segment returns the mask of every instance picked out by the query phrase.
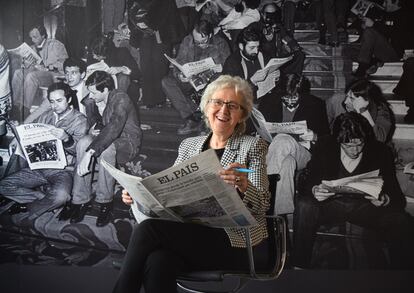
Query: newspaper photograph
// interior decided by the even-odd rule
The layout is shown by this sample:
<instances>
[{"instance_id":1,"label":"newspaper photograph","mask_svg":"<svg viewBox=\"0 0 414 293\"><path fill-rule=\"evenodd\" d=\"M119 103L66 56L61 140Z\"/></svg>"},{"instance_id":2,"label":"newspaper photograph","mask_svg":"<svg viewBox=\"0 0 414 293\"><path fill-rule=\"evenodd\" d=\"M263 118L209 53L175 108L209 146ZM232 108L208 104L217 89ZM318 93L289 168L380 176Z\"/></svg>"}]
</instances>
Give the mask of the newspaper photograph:
<instances>
[{"instance_id":1,"label":"newspaper photograph","mask_svg":"<svg viewBox=\"0 0 414 293\"><path fill-rule=\"evenodd\" d=\"M367 194L377 199L378 199L383 187L383 180L381 176L379 176L379 169L361 174L330 181L322 180L323 186L330 191L336 193L343 193L341 194L352 193Z\"/></svg>"},{"instance_id":2,"label":"newspaper photograph","mask_svg":"<svg viewBox=\"0 0 414 293\"><path fill-rule=\"evenodd\" d=\"M28 163L31 170L40 169L62 169L66 167L67 163L65 152L63 146L62 141L51 134L50 130L55 128L54 126L40 123L33 123L29 124L25 124L17 126L16 129L19 139L21 150Z\"/></svg>"},{"instance_id":3,"label":"newspaper photograph","mask_svg":"<svg viewBox=\"0 0 414 293\"><path fill-rule=\"evenodd\" d=\"M165 54L164 55L165 57L184 74L185 77L190 79L190 83L196 91L203 89L208 83L211 78L216 74L222 72L222 64L215 64L214 60L210 57L203 59L199 61L190 62L183 65L180 64L174 59Z\"/></svg>"},{"instance_id":4,"label":"newspaper photograph","mask_svg":"<svg viewBox=\"0 0 414 293\"><path fill-rule=\"evenodd\" d=\"M143 179L138 177L126 174L105 162L101 162L108 171L129 193L138 204L151 211L161 218L170 220L191 222L216 227L232 227L257 225L256 221L244 204L235 188L226 183L219 177L218 172L223 169L214 150L210 149L177 165Z\"/></svg>"},{"instance_id":5,"label":"newspaper photograph","mask_svg":"<svg viewBox=\"0 0 414 293\"><path fill-rule=\"evenodd\" d=\"M274 82L279 79L280 73L279 68L283 65L288 62L294 57L289 56L284 58L274 58L270 59L266 66L262 69L258 70L250 79L254 84L258 86L257 97L259 98L266 94L275 87L276 83Z\"/></svg>"},{"instance_id":6,"label":"newspaper photograph","mask_svg":"<svg viewBox=\"0 0 414 293\"><path fill-rule=\"evenodd\" d=\"M41 58L37 53L37 52L32 49L28 44L24 42L18 47L13 49L9 49L8 52L15 54L21 57L26 67L29 67L36 64L40 64L42 63L42 59Z\"/></svg>"},{"instance_id":7,"label":"newspaper photograph","mask_svg":"<svg viewBox=\"0 0 414 293\"><path fill-rule=\"evenodd\" d=\"M355 4L352 6L351 11L354 14L360 17L366 16L367 12L373 7L376 7L380 9L384 9L382 6L371 1L365 0L357 0Z\"/></svg>"}]
</instances>

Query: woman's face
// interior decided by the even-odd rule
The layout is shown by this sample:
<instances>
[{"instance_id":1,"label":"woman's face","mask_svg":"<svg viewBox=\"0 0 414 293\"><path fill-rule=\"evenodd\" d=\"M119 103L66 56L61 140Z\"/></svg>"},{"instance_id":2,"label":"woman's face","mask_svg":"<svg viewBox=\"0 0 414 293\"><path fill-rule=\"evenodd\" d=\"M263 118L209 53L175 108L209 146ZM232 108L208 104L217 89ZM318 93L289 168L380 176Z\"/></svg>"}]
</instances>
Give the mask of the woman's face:
<instances>
[{"instance_id":1,"label":"woman's face","mask_svg":"<svg viewBox=\"0 0 414 293\"><path fill-rule=\"evenodd\" d=\"M213 134L223 136L229 137L233 134L234 130L238 123L242 121L243 112L242 105L243 100L241 96L236 94L235 90L232 88L224 88L216 91L212 96L208 102L205 113L208 119Z\"/></svg>"},{"instance_id":2,"label":"woman's face","mask_svg":"<svg viewBox=\"0 0 414 293\"><path fill-rule=\"evenodd\" d=\"M355 95L352 91L349 91L346 95L346 97L343 103L344 107L345 107L346 111L351 112L355 112L360 113L361 108L367 107L369 103L369 102L362 97L363 96L359 96Z\"/></svg>"}]
</instances>

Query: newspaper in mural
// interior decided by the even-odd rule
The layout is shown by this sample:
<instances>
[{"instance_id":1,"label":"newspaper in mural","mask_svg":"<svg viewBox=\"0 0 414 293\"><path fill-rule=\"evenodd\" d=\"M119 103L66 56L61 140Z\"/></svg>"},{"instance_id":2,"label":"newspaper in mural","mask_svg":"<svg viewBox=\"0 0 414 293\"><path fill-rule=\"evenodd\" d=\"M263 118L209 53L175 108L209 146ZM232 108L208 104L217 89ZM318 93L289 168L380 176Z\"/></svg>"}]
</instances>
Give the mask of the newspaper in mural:
<instances>
[{"instance_id":1,"label":"newspaper in mural","mask_svg":"<svg viewBox=\"0 0 414 293\"><path fill-rule=\"evenodd\" d=\"M210 149L179 164L143 179L125 173L117 169L106 162L102 161L103 165L108 171L131 195L135 203L141 207L141 215L135 213L138 220L154 216L168 220L192 222L215 227L231 227L257 225L256 221L244 204L234 187L226 183L219 177L218 172L223 169L216 155L214 150ZM136 205L133 211L137 212Z\"/></svg>"},{"instance_id":2,"label":"newspaper in mural","mask_svg":"<svg viewBox=\"0 0 414 293\"><path fill-rule=\"evenodd\" d=\"M8 50L10 53L15 54L21 57L22 59L22 64L27 68L32 66L41 64L42 62L42 58L38 55L36 51L33 50L28 44L24 42L18 47L17 48Z\"/></svg>"},{"instance_id":3,"label":"newspaper in mural","mask_svg":"<svg viewBox=\"0 0 414 293\"><path fill-rule=\"evenodd\" d=\"M203 59L199 61L190 62L183 65L180 64L175 60L164 54L165 57L184 74L185 77L188 78L190 83L194 88L197 91L204 89L211 79L214 76L218 73L222 72L222 64L215 64L214 60L210 57Z\"/></svg>"},{"instance_id":4,"label":"newspaper in mural","mask_svg":"<svg viewBox=\"0 0 414 293\"><path fill-rule=\"evenodd\" d=\"M355 4L352 6L351 11L354 14L360 17L364 17L371 8L375 7L380 9L384 9L383 7L371 1L365 0L357 0Z\"/></svg>"},{"instance_id":5,"label":"newspaper in mural","mask_svg":"<svg viewBox=\"0 0 414 293\"><path fill-rule=\"evenodd\" d=\"M267 64L264 68L257 71L250 79L258 88L257 93L257 99L263 96L269 92L275 87L276 83L280 76L279 68L283 65L288 62L294 57L289 56L284 58L273 58L269 60Z\"/></svg>"},{"instance_id":6,"label":"newspaper in mural","mask_svg":"<svg viewBox=\"0 0 414 293\"><path fill-rule=\"evenodd\" d=\"M300 136L304 134L308 131L307 125L307 121L305 120L290 122L266 122L265 118L261 112L257 109L253 108L251 115L251 119L254 126L259 136L270 143L271 143L273 138L276 134L283 133L288 134L295 138L301 145L310 150L310 142L302 140Z\"/></svg>"},{"instance_id":7,"label":"newspaper in mural","mask_svg":"<svg viewBox=\"0 0 414 293\"><path fill-rule=\"evenodd\" d=\"M66 167L67 163L66 157L63 146L62 141L51 134L50 130L56 127L51 125L39 123L33 123L29 124L25 124L17 126L16 129L19 139L21 150L16 150L16 154L24 154L31 170L38 169L62 169Z\"/></svg>"},{"instance_id":8,"label":"newspaper in mural","mask_svg":"<svg viewBox=\"0 0 414 293\"><path fill-rule=\"evenodd\" d=\"M364 195L369 195L377 199L379 198L379 194L381 193L384 181L380 175L379 177L379 169L369 172L357 175L329 181L323 179L322 182L323 186L331 192L343 194L350 193L355 193Z\"/></svg>"}]
</instances>

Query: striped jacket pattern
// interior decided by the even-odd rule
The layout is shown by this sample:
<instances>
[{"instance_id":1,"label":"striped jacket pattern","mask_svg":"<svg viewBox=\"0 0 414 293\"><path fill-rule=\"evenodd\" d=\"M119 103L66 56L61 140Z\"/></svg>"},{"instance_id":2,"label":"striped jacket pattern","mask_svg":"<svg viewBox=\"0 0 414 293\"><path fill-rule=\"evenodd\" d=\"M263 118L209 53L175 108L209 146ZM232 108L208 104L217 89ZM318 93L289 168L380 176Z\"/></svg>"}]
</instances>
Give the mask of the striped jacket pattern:
<instances>
[{"instance_id":1,"label":"striped jacket pattern","mask_svg":"<svg viewBox=\"0 0 414 293\"><path fill-rule=\"evenodd\" d=\"M250 227L251 239L253 245L257 245L268 236L266 227L265 214L269 208L270 202L269 184L266 169L266 155L268 147L267 143L261 139L245 135L237 135L233 134L228 141L221 159L221 163L223 167L235 162L246 165L246 167L255 171L248 174L248 186L243 198L243 202L258 222L257 226ZM181 144L178 151L178 156L174 165L182 162L202 152L203 146L207 141L211 135L207 136L200 136L185 139ZM243 230L238 228L225 228L227 234L231 243L232 247L245 247L245 234Z\"/></svg>"}]
</instances>

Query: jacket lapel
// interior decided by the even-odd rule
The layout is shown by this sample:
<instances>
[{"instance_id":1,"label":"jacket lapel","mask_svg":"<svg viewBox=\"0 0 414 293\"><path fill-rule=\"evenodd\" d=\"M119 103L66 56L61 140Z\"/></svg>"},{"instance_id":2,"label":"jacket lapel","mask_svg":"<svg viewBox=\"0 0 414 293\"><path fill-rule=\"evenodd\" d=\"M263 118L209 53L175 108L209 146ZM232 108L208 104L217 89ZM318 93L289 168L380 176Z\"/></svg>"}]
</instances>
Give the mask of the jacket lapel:
<instances>
[{"instance_id":1,"label":"jacket lapel","mask_svg":"<svg viewBox=\"0 0 414 293\"><path fill-rule=\"evenodd\" d=\"M229 139L229 140L226 145L223 155L220 162L221 162L222 166L225 167L231 163L234 162L237 155L240 143L240 136L233 134Z\"/></svg>"}]
</instances>

